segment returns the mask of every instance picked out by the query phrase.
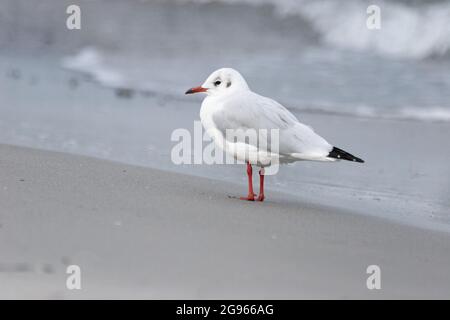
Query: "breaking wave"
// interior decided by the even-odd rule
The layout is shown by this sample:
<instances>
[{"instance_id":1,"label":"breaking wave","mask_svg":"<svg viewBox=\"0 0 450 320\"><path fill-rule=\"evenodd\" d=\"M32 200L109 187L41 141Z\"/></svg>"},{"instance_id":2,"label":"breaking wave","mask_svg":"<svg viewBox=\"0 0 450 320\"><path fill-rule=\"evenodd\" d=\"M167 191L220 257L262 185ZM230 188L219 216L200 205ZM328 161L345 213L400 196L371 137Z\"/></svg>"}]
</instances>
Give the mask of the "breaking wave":
<instances>
[{"instance_id":1,"label":"breaking wave","mask_svg":"<svg viewBox=\"0 0 450 320\"><path fill-rule=\"evenodd\" d=\"M362 51L374 52L381 55L398 58L419 59L448 56L450 49L450 1L375 1L350 0L346 1L324 0L177 0L181 2L196 2L200 3L217 2L232 4L242 3L256 6L271 5L281 17L296 16L308 22L319 36L322 42L333 47ZM368 5L379 5L381 16L381 30L369 30L366 26Z\"/></svg>"}]
</instances>

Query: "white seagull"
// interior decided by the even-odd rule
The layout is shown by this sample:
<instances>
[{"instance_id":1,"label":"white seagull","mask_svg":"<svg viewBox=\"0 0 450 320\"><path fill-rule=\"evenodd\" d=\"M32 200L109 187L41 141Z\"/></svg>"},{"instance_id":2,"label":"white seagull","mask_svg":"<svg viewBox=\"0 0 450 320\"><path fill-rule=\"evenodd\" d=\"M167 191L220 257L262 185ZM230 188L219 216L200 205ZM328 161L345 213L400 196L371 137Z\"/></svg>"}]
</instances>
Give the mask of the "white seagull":
<instances>
[{"instance_id":1,"label":"white seagull","mask_svg":"<svg viewBox=\"0 0 450 320\"><path fill-rule=\"evenodd\" d=\"M312 128L300 122L294 115L278 102L251 91L242 75L237 71L231 68L222 68L213 72L202 85L188 90L185 94L190 94L204 92L207 96L201 104L200 116L203 127L219 147L234 157L247 163L248 187L248 195L240 199L251 201L255 200L252 179L252 164L261 167L259 172L260 178L260 192L256 200L264 201L264 167L271 165L276 161L280 163L288 163L302 160L325 161L345 160L363 163L364 161L330 144L323 138L314 132ZM235 137L231 140L228 136L228 130L250 130L267 133L274 129L278 130L278 148L273 148L273 142L269 141L262 147L260 141L254 142L248 139L236 141ZM270 139L265 134L266 140Z\"/></svg>"}]
</instances>

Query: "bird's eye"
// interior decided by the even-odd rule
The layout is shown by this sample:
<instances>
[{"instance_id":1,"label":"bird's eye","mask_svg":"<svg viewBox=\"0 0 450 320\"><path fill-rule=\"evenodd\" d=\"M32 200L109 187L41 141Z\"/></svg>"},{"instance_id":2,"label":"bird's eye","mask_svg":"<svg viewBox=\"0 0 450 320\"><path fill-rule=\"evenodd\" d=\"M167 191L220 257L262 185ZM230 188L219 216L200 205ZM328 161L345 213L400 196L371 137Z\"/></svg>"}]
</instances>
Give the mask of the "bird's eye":
<instances>
[{"instance_id":1,"label":"bird's eye","mask_svg":"<svg viewBox=\"0 0 450 320\"><path fill-rule=\"evenodd\" d=\"M215 81L214 84L215 86L219 86L221 83L221 81L219 80Z\"/></svg>"}]
</instances>

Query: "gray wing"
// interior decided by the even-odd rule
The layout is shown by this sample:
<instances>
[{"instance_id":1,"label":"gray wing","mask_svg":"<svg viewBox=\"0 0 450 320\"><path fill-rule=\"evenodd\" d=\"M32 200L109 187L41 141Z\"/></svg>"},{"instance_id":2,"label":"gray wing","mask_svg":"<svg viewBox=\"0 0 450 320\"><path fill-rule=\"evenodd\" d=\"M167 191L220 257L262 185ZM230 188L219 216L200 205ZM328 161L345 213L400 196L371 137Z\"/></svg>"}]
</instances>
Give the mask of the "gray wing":
<instances>
[{"instance_id":1,"label":"gray wing","mask_svg":"<svg viewBox=\"0 0 450 320\"><path fill-rule=\"evenodd\" d=\"M293 154L308 154L316 156L327 156L332 147L331 145L318 135L309 127L299 122L293 114L279 103L271 99L256 94L252 92L233 96L226 100L221 109L213 114L213 120L216 126L221 132L225 138L231 142L237 141L244 142L234 137L230 138L226 130L230 129L234 131L253 129L257 132L257 142L246 140L245 142L255 146L259 146L267 140L267 151L274 151L274 142L271 138L271 129L278 129L279 137L277 152L283 155L289 156Z\"/></svg>"}]
</instances>

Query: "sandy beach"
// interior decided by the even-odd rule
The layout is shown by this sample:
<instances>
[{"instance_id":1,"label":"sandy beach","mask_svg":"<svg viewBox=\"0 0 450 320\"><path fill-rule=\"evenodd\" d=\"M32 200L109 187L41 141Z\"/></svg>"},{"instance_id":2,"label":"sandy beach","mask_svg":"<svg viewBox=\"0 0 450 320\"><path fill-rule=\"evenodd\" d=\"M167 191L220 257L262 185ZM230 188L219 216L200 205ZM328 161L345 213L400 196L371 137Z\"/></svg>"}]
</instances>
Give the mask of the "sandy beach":
<instances>
[{"instance_id":1,"label":"sandy beach","mask_svg":"<svg viewBox=\"0 0 450 320\"><path fill-rule=\"evenodd\" d=\"M351 0L336 6L335 1L245 0L184 1L98 0L77 0L81 13L80 29L69 29L67 8L74 3L68 0L40 0L37 6L26 0L3 0L1 5L0 38L0 298L47 298L66 299L93 298L184 298L189 299L239 298L362 298L450 298L450 143L449 16L449 1L383 1L382 29L368 30L365 18L370 2ZM222 165L193 162L182 164L173 161L172 152L178 143L172 134L180 129L192 135L191 151L205 150L210 141L195 129L203 96L185 96L186 89L200 85L213 70L231 66L244 76L252 91L280 102L301 122L313 128L331 144L365 160L364 165L343 161L331 163L305 161L281 167L276 175L266 177L266 203L249 203L236 199L246 194L247 175L243 165ZM67 266L80 266L82 290L67 290ZM367 290L367 266L378 265L381 271L381 290Z\"/></svg>"},{"instance_id":2,"label":"sandy beach","mask_svg":"<svg viewBox=\"0 0 450 320\"><path fill-rule=\"evenodd\" d=\"M234 198L245 192L245 186L79 156L5 145L0 145L0 204L0 298L229 298L448 298L450 294L450 238L448 234L405 226L384 220L300 201L291 195L271 193L266 203L247 203ZM82 274L82 290L66 290L66 267L73 264L80 266ZM381 290L368 290L366 286L366 267L374 263L381 268Z\"/></svg>"}]
</instances>

